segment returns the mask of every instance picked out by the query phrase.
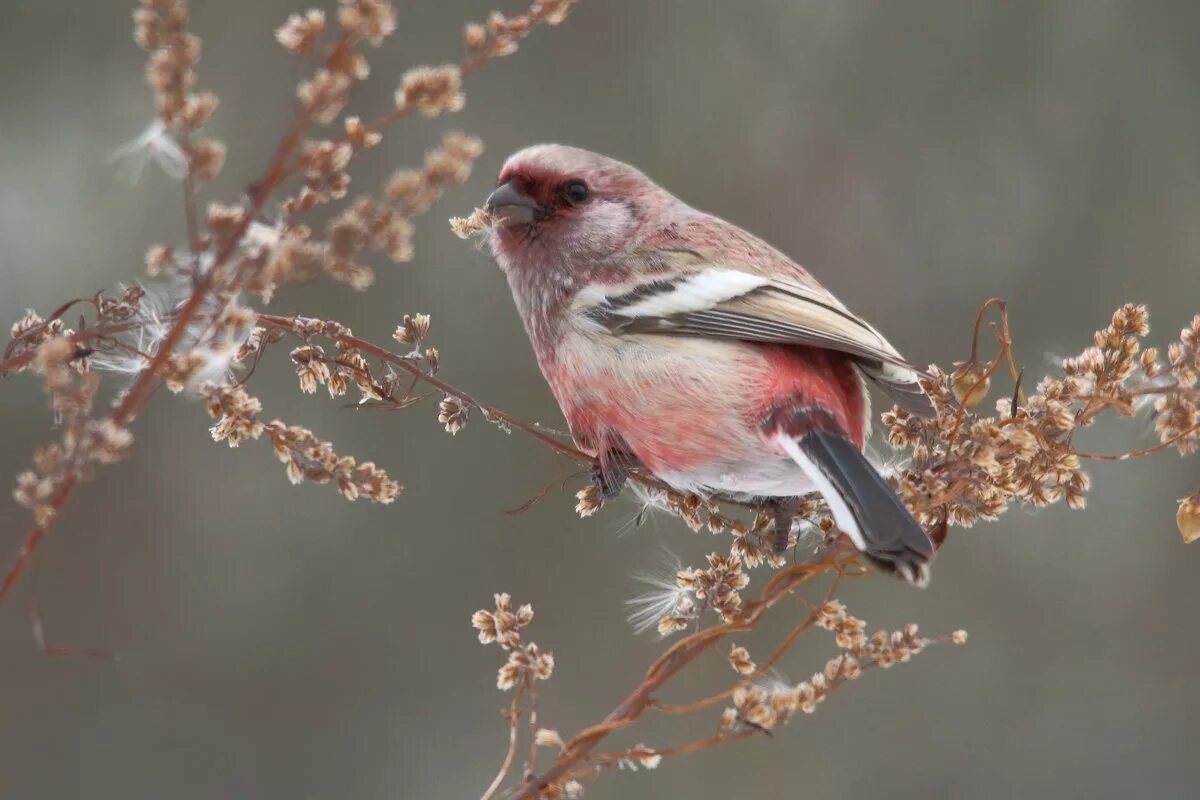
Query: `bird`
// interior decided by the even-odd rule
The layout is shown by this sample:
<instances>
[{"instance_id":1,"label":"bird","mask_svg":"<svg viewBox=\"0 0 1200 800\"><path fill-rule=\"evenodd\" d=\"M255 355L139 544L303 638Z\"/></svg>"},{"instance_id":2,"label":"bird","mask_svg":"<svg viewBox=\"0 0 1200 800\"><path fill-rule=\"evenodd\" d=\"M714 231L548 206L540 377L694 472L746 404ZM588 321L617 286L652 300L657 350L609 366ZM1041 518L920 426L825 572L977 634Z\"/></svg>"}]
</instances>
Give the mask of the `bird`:
<instances>
[{"instance_id":1,"label":"bird","mask_svg":"<svg viewBox=\"0 0 1200 800\"><path fill-rule=\"evenodd\" d=\"M869 383L907 411L927 418L935 413L921 376L876 329L848 309L794 260L736 225L687 205L632 166L586 149L544 143L522 149L506 160L484 208L493 221L486 234L489 251L506 277L539 366L579 448L598 460L595 479L605 500L617 495L635 468L677 491L750 500L774 509L776 554L787 547L797 498L816 492L823 497L837 526L870 563L913 584L925 585L934 548L928 536L863 452L870 425Z\"/></svg>"}]
</instances>

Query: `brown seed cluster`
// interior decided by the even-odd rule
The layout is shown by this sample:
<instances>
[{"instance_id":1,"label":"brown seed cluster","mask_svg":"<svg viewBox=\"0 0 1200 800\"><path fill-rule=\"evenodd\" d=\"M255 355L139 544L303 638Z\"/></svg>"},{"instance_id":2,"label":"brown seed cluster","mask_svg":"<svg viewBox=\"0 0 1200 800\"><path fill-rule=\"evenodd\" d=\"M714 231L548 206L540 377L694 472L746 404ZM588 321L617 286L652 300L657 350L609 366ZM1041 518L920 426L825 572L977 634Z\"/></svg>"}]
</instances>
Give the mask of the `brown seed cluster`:
<instances>
[{"instance_id":1,"label":"brown seed cluster","mask_svg":"<svg viewBox=\"0 0 1200 800\"><path fill-rule=\"evenodd\" d=\"M390 2L383 0L341 0L338 15L340 25L358 37L366 40L375 47L380 46L386 37L392 34L396 28L396 13Z\"/></svg>"},{"instance_id":2,"label":"brown seed cluster","mask_svg":"<svg viewBox=\"0 0 1200 800\"><path fill-rule=\"evenodd\" d=\"M733 645L728 656L729 662L734 671L741 675L748 675L752 673L756 670L756 664L751 658L747 648L741 646Z\"/></svg>"},{"instance_id":3,"label":"brown seed cluster","mask_svg":"<svg viewBox=\"0 0 1200 800\"><path fill-rule=\"evenodd\" d=\"M350 328L335 321L301 317L275 319L269 331L261 327L252 332L249 343L254 345L239 352L239 361L248 358L278 340L283 332L289 333L304 343L290 352L302 392L311 394L324 384L332 397L343 396L352 384L359 390L359 402L380 401L398 408L406 407L421 398L412 396L415 381L404 381L403 376L387 368L373 368L358 346ZM403 358L403 363L415 368L423 364L429 374L436 372L438 361L437 350L428 347L423 354L414 351ZM320 343L321 338L329 341L333 352Z\"/></svg>"},{"instance_id":4,"label":"brown seed cluster","mask_svg":"<svg viewBox=\"0 0 1200 800\"><path fill-rule=\"evenodd\" d=\"M451 217L449 221L452 230L460 239L469 239L490 229L495 223L495 217L484 208L476 208L468 217Z\"/></svg>"},{"instance_id":5,"label":"brown seed cluster","mask_svg":"<svg viewBox=\"0 0 1200 800\"><path fill-rule=\"evenodd\" d=\"M527 684L535 680L548 680L555 666L553 654L541 650L536 643L524 641L520 630L532 621L534 613L531 605L525 604L514 610L511 597L507 592L494 595L494 609L480 609L472 614L471 623L478 631L479 641L484 644L495 642L508 653L508 659L498 672L497 685L500 690L509 690L523 682Z\"/></svg>"},{"instance_id":6,"label":"brown seed cluster","mask_svg":"<svg viewBox=\"0 0 1200 800\"><path fill-rule=\"evenodd\" d=\"M742 606L741 590L749 584L749 576L743 571L741 560L735 556L725 556L718 553L712 553L707 557L708 565L704 570L691 567L679 571L675 579L679 587L689 592L696 598L703 609L712 609L724 621L731 621Z\"/></svg>"},{"instance_id":7,"label":"brown seed cluster","mask_svg":"<svg viewBox=\"0 0 1200 800\"><path fill-rule=\"evenodd\" d=\"M297 223L284 225L265 246L245 250L239 267L250 290L268 299L283 285L327 277L361 290L371 287L376 275L366 259L373 253L382 253L398 264L413 259L413 218L430 210L448 186L464 183L483 147L478 140L455 131L445 135L441 147L426 153L424 169L398 171L387 183L380 196L362 195L327 223L324 240L315 238L308 227ZM347 122L348 141L308 141L303 146L299 162L306 181L298 194L284 202L285 211L293 217L346 196L350 180L346 170L357 149L377 142L377 135L365 131L357 120Z\"/></svg>"},{"instance_id":8,"label":"brown seed cluster","mask_svg":"<svg viewBox=\"0 0 1200 800\"><path fill-rule=\"evenodd\" d=\"M746 726L756 730L770 731L784 724L796 713L812 714L831 691L844 683L858 679L866 669L875 667L886 668L909 660L937 641L950 641L960 644L966 641L965 632L959 631L949 637L935 640L922 636L915 624L896 631L879 631L869 636L865 634L865 622L847 614L845 607L837 601L829 601L817 610L818 626L835 633L835 641L843 652L827 661L825 667L797 685L777 680L739 685L732 694L733 706L724 709L719 729L726 735ZM749 660L735 650L738 657L735 667L740 674L752 674L753 667L744 671L737 666Z\"/></svg>"},{"instance_id":9,"label":"brown seed cluster","mask_svg":"<svg viewBox=\"0 0 1200 800\"><path fill-rule=\"evenodd\" d=\"M471 174L474 161L483 153L482 141L458 132L451 132L444 137L440 148L426 152L423 170L406 169L394 172L384 188L385 196L407 216L423 215L434 206L448 186L464 184Z\"/></svg>"},{"instance_id":10,"label":"brown seed cluster","mask_svg":"<svg viewBox=\"0 0 1200 800\"><path fill-rule=\"evenodd\" d=\"M233 445L268 433L281 454L286 451L290 478L337 483L343 494L388 502L400 488L372 464L341 456L306 429L259 421L260 403L242 388L268 347L289 333L302 340L291 356L304 392L324 384L332 396L343 396L354 383L365 401L403 407L430 395L413 393L420 380L429 381L439 367L439 352L430 346L403 357L387 354L374 369L334 323L307 320L250 329L256 315L242 304L248 296L268 302L286 285L327 277L363 290L374 282L372 255L380 252L400 263L412 259L412 217L429 210L447 187L465 182L483 146L476 138L449 132L438 148L426 153L423 168L400 174L375 196L365 196L330 214L317 233L304 214L347 197L353 156L381 142L381 130L410 111L430 116L462 107L462 76L487 59L473 53L463 65L411 71L401 85L402 109L391 107L368 122L349 116L341 138L313 138L313 124L334 124L342 115L352 84L369 76L365 45L380 45L397 27L396 9L387 0L339 0L334 24L318 9L292 15L274 33L282 47L316 62L296 90L300 106L267 164L244 178L245 198L237 203L209 202L202 214L198 185L216 178L225 165L225 145L198 135L217 107L216 96L196 89L201 40L188 30L189 0L140 0L134 15L134 39L148 53L145 76L154 94L156 118L138 137L115 152L133 178L152 160L172 178L184 181L184 242L154 244L146 250L145 265L151 284L72 300L44 319L32 312L16 324L0 362L0 375L29 369L43 376L64 435L63 443L39 451L34 470L22 477L17 495L47 525L92 465L122 458L131 442L127 427L160 387L205 396L216 418L214 437ZM90 408L100 374L115 373L119 380L112 414L96 419ZM0 585L1 600L32 557L45 529L29 531L25 548ZM566 4L537 0L527 16L535 24L560 22ZM428 331L428 317L407 319L404 333L418 348ZM75 331L63 324L63 315L80 304L92 310ZM497 37L524 36L532 26L495 23ZM457 431L465 417L465 407L451 413L443 406L444 424ZM334 339L333 344L311 340L315 335Z\"/></svg>"},{"instance_id":11,"label":"brown seed cluster","mask_svg":"<svg viewBox=\"0 0 1200 800\"><path fill-rule=\"evenodd\" d=\"M431 320L430 315L418 314L412 316L405 314L400 324L393 335L394 339L402 344L418 347L429 333Z\"/></svg>"},{"instance_id":12,"label":"brown seed cluster","mask_svg":"<svg viewBox=\"0 0 1200 800\"><path fill-rule=\"evenodd\" d=\"M1190 543L1200 538L1200 492L1194 495L1180 500L1177 512L1177 524L1181 535L1185 543Z\"/></svg>"},{"instance_id":13,"label":"brown seed cluster","mask_svg":"<svg viewBox=\"0 0 1200 800\"><path fill-rule=\"evenodd\" d=\"M468 419L469 407L458 397L447 395L439 403L438 421L443 425L448 433L454 435L465 427Z\"/></svg>"},{"instance_id":14,"label":"brown seed cluster","mask_svg":"<svg viewBox=\"0 0 1200 800\"><path fill-rule=\"evenodd\" d=\"M341 34L334 43L326 47L323 65L309 78L300 82L296 94L308 118L322 125L332 124L339 116L347 103L349 90L353 82L364 80L370 75L369 63L357 46L364 40L377 47L396 29L395 9L385 0L341 0L337 16ZM313 53L321 49L320 40L326 26L325 14L316 9L290 16L276 32L276 39L293 54L302 55ZM364 139L369 135L378 137L377 132L363 133L360 146L368 146ZM352 126L347 125L347 136L353 136Z\"/></svg>"},{"instance_id":15,"label":"brown seed cluster","mask_svg":"<svg viewBox=\"0 0 1200 800\"><path fill-rule=\"evenodd\" d=\"M133 440L131 430L109 418L92 418L92 406L99 384L99 375L90 371L83 374L74 365L77 349L65 336L46 336L37 347L32 365L33 371L42 377L58 422L63 431L61 441L40 448L35 452L33 469L22 472L18 477L14 497L18 504L32 510L37 526L44 527L52 523L59 509L58 496L62 486L68 481L89 479L92 465L114 463L126 457ZM31 320L28 314L23 323Z\"/></svg>"},{"instance_id":16,"label":"brown seed cluster","mask_svg":"<svg viewBox=\"0 0 1200 800\"><path fill-rule=\"evenodd\" d=\"M275 37L280 44L295 55L305 55L314 51L318 40L325 28L325 13L318 9L312 9L300 14L293 14L289 16L284 24L276 30Z\"/></svg>"},{"instance_id":17,"label":"brown seed cluster","mask_svg":"<svg viewBox=\"0 0 1200 800\"><path fill-rule=\"evenodd\" d=\"M458 65L443 65L434 67L424 66L414 68L406 72L402 77L400 86L395 95L395 106L398 111L412 110L426 117L434 117L444 113L452 113L461 110L466 102L462 89L462 74Z\"/></svg>"},{"instance_id":18,"label":"brown seed cluster","mask_svg":"<svg viewBox=\"0 0 1200 800\"><path fill-rule=\"evenodd\" d=\"M169 138L165 141L145 136L144 146L168 151L177 150L185 157L187 173L196 181L210 181L218 175L224 164L226 150L223 143L212 139L192 141L191 135L205 124L217 106L217 98L210 92L193 93L196 80L195 68L201 53L201 39L186 30L188 19L188 4L186 0L141 0L140 6L134 13L134 39L149 55L146 67L146 80L153 90L161 129L156 135Z\"/></svg>"},{"instance_id":19,"label":"brown seed cluster","mask_svg":"<svg viewBox=\"0 0 1200 800\"><path fill-rule=\"evenodd\" d=\"M494 58L510 55L517 51L519 41L524 38L539 24L557 25L564 21L574 0L535 0L525 14L508 16L495 11L490 14L484 24L470 23L465 26L463 36L469 59L468 63L479 63Z\"/></svg>"},{"instance_id":20,"label":"brown seed cluster","mask_svg":"<svg viewBox=\"0 0 1200 800\"><path fill-rule=\"evenodd\" d=\"M1200 318L1181 333L1181 341L1169 347L1169 365L1159 365L1155 350L1142 348L1142 339L1149 333L1148 316L1143 306L1127 305L1115 311L1110 324L1093 336L1093 345L1062 363L1062 376L1044 378L1033 393L1014 408L1009 400L999 401L996 417L962 413L952 401L947 379L934 368L927 388L939 412L936 420L920 420L899 409L883 415L892 447L909 452L912 462L899 472L900 489L911 508L918 510L922 521L933 526L944 519L953 525L968 526L979 520L993 520L1014 502L1039 507L1063 500L1074 509L1083 507L1090 482L1074 444L1077 430L1090 426L1105 410L1133 416L1139 397L1155 396L1155 422L1162 443L1170 442L1183 453L1192 452L1200 440L1200 398L1190 390L1189 371L1195 362L1195 344ZM972 387L980 385L978 374L972 380Z\"/></svg>"},{"instance_id":21,"label":"brown seed cluster","mask_svg":"<svg viewBox=\"0 0 1200 800\"><path fill-rule=\"evenodd\" d=\"M208 412L217 422L210 430L214 441L224 441L234 448L247 439L258 439L265 433L271 440L275 454L284 465L289 479L293 484L309 481L320 484L335 483L340 493L349 500L365 497L376 503L390 504L403 489L372 462L357 462L353 457L337 455L331 443L319 439L309 430L299 426L288 425L279 420L261 423L256 416L261 412L261 402L248 395L243 387L209 385L204 391Z\"/></svg>"}]
</instances>

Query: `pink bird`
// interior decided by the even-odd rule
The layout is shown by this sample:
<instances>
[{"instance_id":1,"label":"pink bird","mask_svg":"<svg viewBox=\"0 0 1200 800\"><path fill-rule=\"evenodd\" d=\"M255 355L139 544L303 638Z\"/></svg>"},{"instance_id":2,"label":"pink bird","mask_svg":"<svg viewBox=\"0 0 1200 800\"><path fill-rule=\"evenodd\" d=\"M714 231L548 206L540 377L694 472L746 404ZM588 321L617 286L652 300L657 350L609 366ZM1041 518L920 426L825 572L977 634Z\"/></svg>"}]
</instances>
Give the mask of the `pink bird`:
<instances>
[{"instance_id":1,"label":"pink bird","mask_svg":"<svg viewBox=\"0 0 1200 800\"><path fill-rule=\"evenodd\" d=\"M836 524L871 562L916 584L924 584L933 550L929 537L862 453L870 415L864 377L904 408L925 416L934 412L917 373L873 327L847 309L800 266L758 238L725 221L688 206L630 166L595 153L559 145L537 145L518 152L506 162L486 206L499 220L488 235L492 252L505 274L540 366L580 448L599 458L596 480L606 498L620 491L632 467L643 468L674 489L760 500L775 508L776 552L786 548L797 497L815 491L824 496Z\"/></svg>"}]
</instances>

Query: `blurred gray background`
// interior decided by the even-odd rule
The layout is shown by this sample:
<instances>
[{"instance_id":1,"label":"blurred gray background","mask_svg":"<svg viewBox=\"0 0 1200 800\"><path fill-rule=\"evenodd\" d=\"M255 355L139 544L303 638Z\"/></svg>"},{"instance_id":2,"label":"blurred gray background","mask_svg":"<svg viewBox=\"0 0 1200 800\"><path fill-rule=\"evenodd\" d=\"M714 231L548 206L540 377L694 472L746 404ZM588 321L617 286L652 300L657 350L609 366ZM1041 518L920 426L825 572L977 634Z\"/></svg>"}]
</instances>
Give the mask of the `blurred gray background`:
<instances>
[{"instance_id":1,"label":"blurred gray background","mask_svg":"<svg viewBox=\"0 0 1200 800\"><path fill-rule=\"evenodd\" d=\"M754 230L802 262L920 364L963 359L977 305L997 293L1011 301L1019 357L1032 377L1045 372L1047 355L1077 352L1120 302L1149 302L1159 343L1175 337L1200 304L1200 4L1188 2L946 2L584 0L561 29L538 31L517 53L470 78L466 111L452 118L404 122L358 165L353 189L369 190L455 127L482 136L488 147L474 178L421 223L414 263L382 268L369 294L325 284L284 292L273 309L337 317L366 337L385 341L404 312L430 312L447 379L510 412L559 425L498 270L444 223L480 203L508 152L551 139L604 151L636 164L685 199ZM653 635L633 636L622 603L640 590L630 574L652 567L666 547L689 563L729 544L665 519L623 536L632 501L580 521L570 491L555 492L525 515L505 516L565 467L534 441L475 422L453 439L440 430L432 405L397 413L353 414L322 395L301 396L279 350L254 380L268 415L311 426L347 452L382 463L408 490L391 508L345 503L327 487L290 487L267 445L213 446L200 403L163 394L138 423L135 456L83 488L38 555L37 596L52 642L115 650L118 662L40 656L29 632L30 578L0 610L0 781L7 796L26 798L471 798L483 791L503 755L505 732L494 677L501 653L476 643L468 615L502 589L538 610L530 634L558 657L555 677L541 688L543 723L568 734L603 717L662 648ZM1197 487L1198 465L1167 453L1135 463L1095 466L1088 511L1011 512L1000 523L954 533L927 592L880 580L849 585L843 599L872 625L968 628L972 640L852 685L776 736L666 762L656 773L606 775L588 794L597 798L881 797L1194 797L1200 549L1183 547L1174 528L1175 499ZM140 53L129 39L130 2L3 0L0 16L0 319L137 277L146 244L183 238L178 187L152 169L136 188L117 181L105 157L151 119ZM285 124L302 67L270 38L294 0L197 0L193 28L205 38L200 82L223 100L210 129L231 145L227 169L207 198L232 199L260 170ZM399 34L370 56L374 73L350 108L366 115L385 107L404 67L458 58L461 22L485 17L492 4L475 0L400 1ZM9 485L37 445L54 437L37 381L21 375L0 387L0 474ZM636 737L658 746L709 734L717 712L688 723L648 717ZM1149 441L1150 420L1089 430L1086 447L1113 452ZM717 657L669 691L668 700L696 698L731 676ZM29 521L4 490L0 500L0 554L9 562ZM782 666L796 680L825 662L831 643L814 634ZM759 654L792 622L784 614L746 643Z\"/></svg>"}]
</instances>

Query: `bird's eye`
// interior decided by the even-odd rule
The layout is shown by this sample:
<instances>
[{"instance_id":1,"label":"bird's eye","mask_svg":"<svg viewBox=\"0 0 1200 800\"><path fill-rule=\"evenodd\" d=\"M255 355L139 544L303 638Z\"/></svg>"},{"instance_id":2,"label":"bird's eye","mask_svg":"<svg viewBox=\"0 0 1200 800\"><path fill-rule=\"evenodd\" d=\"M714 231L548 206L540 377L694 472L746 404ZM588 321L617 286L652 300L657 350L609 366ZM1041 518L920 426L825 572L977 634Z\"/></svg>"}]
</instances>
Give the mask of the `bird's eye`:
<instances>
[{"instance_id":1,"label":"bird's eye","mask_svg":"<svg viewBox=\"0 0 1200 800\"><path fill-rule=\"evenodd\" d=\"M584 181L576 179L568 182L562 187L562 193L566 200L573 205L581 205L589 199L590 193L589 187Z\"/></svg>"}]
</instances>

